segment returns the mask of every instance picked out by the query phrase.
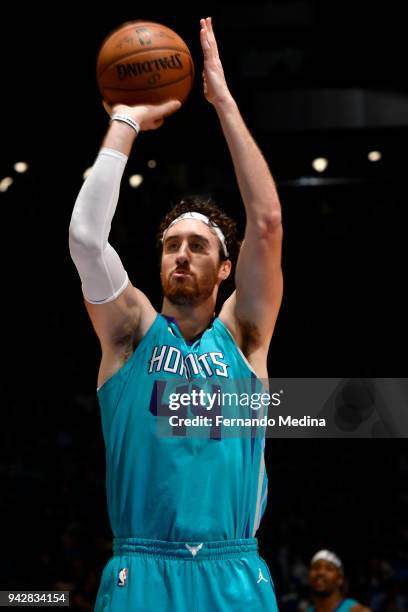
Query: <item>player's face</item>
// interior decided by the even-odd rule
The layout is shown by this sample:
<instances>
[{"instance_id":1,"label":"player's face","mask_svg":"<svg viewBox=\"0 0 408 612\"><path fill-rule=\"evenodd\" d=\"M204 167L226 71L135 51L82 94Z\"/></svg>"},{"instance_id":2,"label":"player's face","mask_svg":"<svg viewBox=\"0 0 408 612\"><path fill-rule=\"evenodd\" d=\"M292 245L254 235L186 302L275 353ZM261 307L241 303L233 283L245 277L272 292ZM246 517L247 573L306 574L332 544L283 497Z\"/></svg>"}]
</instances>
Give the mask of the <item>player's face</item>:
<instances>
[{"instance_id":1,"label":"player's face","mask_svg":"<svg viewBox=\"0 0 408 612\"><path fill-rule=\"evenodd\" d=\"M323 597L331 594L339 590L343 582L343 575L333 563L320 559L312 564L309 571L309 579L311 588L314 595Z\"/></svg>"},{"instance_id":2,"label":"player's face","mask_svg":"<svg viewBox=\"0 0 408 612\"><path fill-rule=\"evenodd\" d=\"M164 241L161 268L161 279L164 295L172 302L179 305L189 304L194 305L199 304L211 296L222 280L228 276L230 264L220 263L219 252L219 241L213 232L201 221L187 219L178 222L167 231Z\"/></svg>"}]
</instances>

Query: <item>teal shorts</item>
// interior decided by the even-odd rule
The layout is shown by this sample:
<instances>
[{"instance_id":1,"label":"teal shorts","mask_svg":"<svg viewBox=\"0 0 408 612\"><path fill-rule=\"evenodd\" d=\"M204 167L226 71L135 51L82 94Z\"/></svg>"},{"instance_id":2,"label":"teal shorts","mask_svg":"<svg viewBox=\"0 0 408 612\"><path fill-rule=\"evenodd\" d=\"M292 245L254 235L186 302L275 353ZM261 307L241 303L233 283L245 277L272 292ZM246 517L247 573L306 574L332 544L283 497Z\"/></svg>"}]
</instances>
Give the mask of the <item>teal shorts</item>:
<instances>
[{"instance_id":1,"label":"teal shorts","mask_svg":"<svg viewBox=\"0 0 408 612\"><path fill-rule=\"evenodd\" d=\"M130 538L115 538L113 546L113 556L107 563L103 571L95 607L96 612L274 612L278 610L272 578L265 562L258 554L257 538L226 541L196 542L171 542Z\"/></svg>"}]
</instances>

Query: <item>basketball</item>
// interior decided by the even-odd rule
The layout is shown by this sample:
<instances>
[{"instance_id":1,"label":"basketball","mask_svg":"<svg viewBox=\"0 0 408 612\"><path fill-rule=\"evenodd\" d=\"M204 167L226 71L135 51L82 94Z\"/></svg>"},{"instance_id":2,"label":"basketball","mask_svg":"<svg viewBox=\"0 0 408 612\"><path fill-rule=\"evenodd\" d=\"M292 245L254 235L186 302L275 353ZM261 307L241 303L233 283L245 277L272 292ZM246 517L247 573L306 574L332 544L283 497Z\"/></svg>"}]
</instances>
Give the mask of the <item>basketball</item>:
<instances>
[{"instance_id":1,"label":"basketball","mask_svg":"<svg viewBox=\"0 0 408 612\"><path fill-rule=\"evenodd\" d=\"M144 21L134 21L123 24L111 32L106 38L98 51L96 72L98 88L104 100L111 105L120 103L128 105L160 103L175 98L184 104L192 88L194 76L194 65L188 46L176 32L159 23Z\"/></svg>"}]
</instances>

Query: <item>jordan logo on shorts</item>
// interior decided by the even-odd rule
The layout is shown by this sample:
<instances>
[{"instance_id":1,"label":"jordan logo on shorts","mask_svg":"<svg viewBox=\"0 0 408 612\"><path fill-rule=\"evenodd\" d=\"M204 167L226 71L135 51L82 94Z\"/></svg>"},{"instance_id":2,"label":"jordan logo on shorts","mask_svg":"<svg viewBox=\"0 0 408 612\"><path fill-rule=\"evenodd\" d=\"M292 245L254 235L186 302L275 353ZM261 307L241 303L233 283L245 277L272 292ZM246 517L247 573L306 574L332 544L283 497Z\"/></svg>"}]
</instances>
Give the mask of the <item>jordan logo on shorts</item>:
<instances>
[{"instance_id":1,"label":"jordan logo on shorts","mask_svg":"<svg viewBox=\"0 0 408 612\"><path fill-rule=\"evenodd\" d=\"M259 574L258 578L257 583L260 583L262 581L268 582L268 580L263 576L261 568L259 568Z\"/></svg>"},{"instance_id":2,"label":"jordan logo on shorts","mask_svg":"<svg viewBox=\"0 0 408 612\"><path fill-rule=\"evenodd\" d=\"M194 558L203 546L203 543L198 544L200 545L195 546L191 546L186 543L185 542L185 547L190 551Z\"/></svg>"},{"instance_id":3,"label":"jordan logo on shorts","mask_svg":"<svg viewBox=\"0 0 408 612\"><path fill-rule=\"evenodd\" d=\"M127 577L128 573L128 569L127 568L123 568L119 571L118 576L118 583L117 581L118 586L122 587L126 585Z\"/></svg>"}]
</instances>

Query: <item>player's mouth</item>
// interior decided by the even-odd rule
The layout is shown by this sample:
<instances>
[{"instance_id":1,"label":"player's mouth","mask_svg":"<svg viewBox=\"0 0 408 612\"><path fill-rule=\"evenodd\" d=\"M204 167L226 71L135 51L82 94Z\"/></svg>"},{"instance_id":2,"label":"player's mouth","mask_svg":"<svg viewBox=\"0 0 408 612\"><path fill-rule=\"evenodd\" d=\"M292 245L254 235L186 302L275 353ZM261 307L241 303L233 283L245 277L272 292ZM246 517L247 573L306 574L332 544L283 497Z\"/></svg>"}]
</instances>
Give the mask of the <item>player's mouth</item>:
<instances>
[{"instance_id":1,"label":"player's mouth","mask_svg":"<svg viewBox=\"0 0 408 612\"><path fill-rule=\"evenodd\" d=\"M314 585L319 587L322 586L326 586L327 582L327 580L323 577L318 577L314 579L313 582Z\"/></svg>"},{"instance_id":2,"label":"player's mouth","mask_svg":"<svg viewBox=\"0 0 408 612\"><path fill-rule=\"evenodd\" d=\"M173 272L172 275L173 276L177 278L182 278L187 276L191 276L191 275L188 271L184 270L177 270Z\"/></svg>"}]
</instances>

